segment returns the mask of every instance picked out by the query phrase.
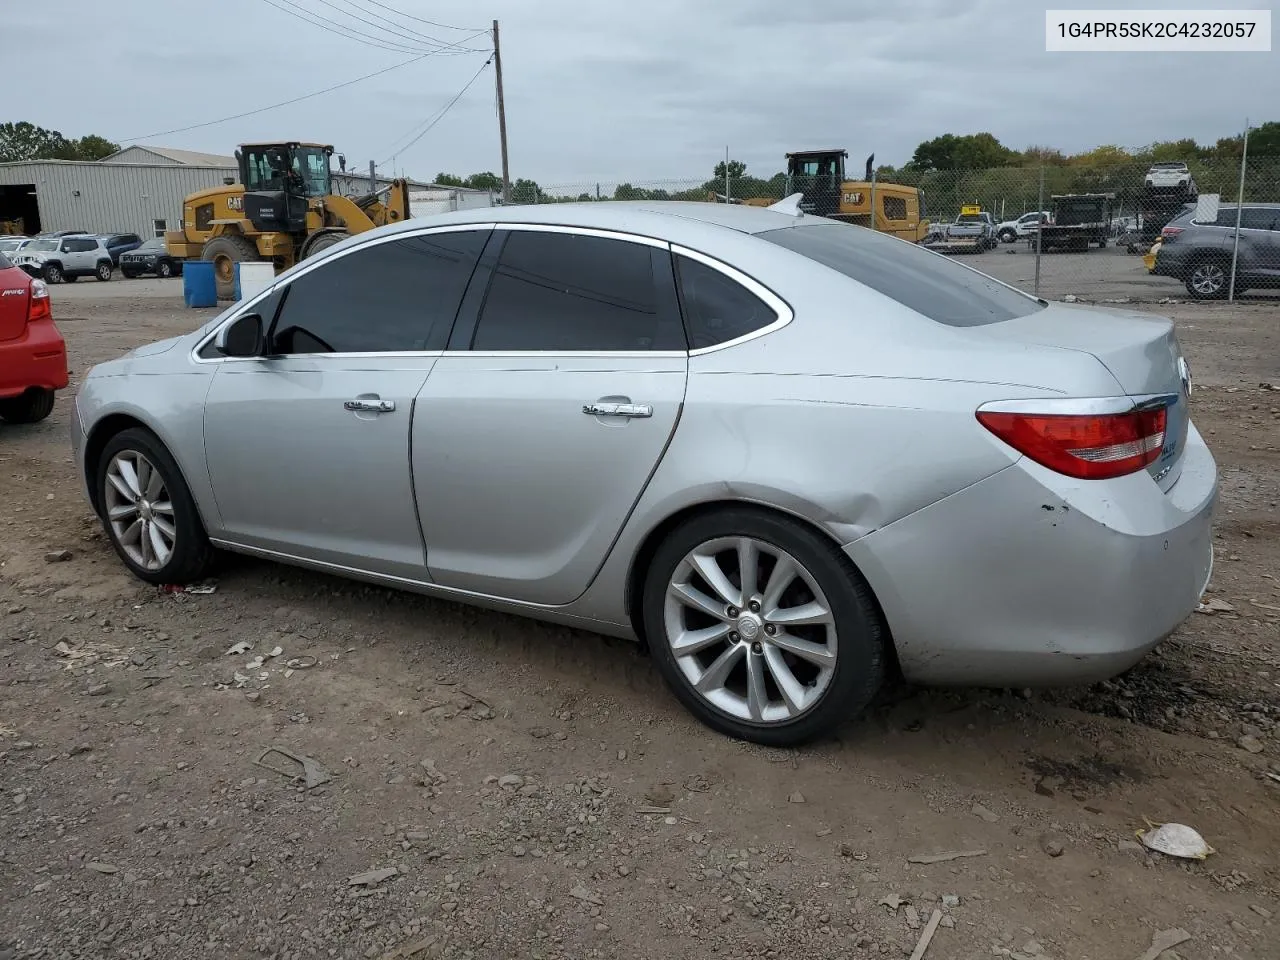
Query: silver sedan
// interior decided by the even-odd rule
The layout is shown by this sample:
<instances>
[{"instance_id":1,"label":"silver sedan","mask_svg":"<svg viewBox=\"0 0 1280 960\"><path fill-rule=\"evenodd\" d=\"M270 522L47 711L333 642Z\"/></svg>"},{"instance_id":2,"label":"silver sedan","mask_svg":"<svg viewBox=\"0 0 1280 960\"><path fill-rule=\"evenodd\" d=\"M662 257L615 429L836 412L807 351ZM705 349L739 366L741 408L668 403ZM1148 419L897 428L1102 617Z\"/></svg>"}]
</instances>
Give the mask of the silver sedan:
<instances>
[{"instance_id":1,"label":"silver sedan","mask_svg":"<svg viewBox=\"0 0 1280 960\"><path fill-rule=\"evenodd\" d=\"M206 574L219 551L237 552L644 641L679 700L716 731L766 744L794 744L820 735L865 706L890 670L916 682L1014 686L1092 681L1128 669L1194 609L1210 574L1216 463L1188 416L1190 374L1169 320L1039 301L954 261L873 231L801 214L785 201L774 210L708 204L606 202L469 211L407 222L354 237L283 273L265 293L233 306L192 334L146 346L91 370L78 395L72 442L89 499L125 566L147 582L187 582Z\"/></svg>"}]
</instances>

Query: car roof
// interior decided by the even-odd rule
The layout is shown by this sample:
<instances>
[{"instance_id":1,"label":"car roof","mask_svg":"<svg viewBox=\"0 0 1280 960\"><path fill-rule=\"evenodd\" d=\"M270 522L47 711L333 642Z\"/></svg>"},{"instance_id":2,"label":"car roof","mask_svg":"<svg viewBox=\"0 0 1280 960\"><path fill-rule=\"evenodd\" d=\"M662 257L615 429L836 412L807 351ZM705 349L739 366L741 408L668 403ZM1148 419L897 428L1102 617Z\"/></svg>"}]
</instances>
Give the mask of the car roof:
<instances>
[{"instance_id":1,"label":"car roof","mask_svg":"<svg viewBox=\"0 0 1280 960\"><path fill-rule=\"evenodd\" d=\"M727 230L742 234L753 234L810 223L829 222L824 218L808 215L796 216L762 207L704 202L669 201L594 201L557 204L523 205L472 209L413 219L383 230L399 232L435 225L497 223L529 223L600 229L658 237L680 243L691 243L710 238Z\"/></svg>"}]
</instances>

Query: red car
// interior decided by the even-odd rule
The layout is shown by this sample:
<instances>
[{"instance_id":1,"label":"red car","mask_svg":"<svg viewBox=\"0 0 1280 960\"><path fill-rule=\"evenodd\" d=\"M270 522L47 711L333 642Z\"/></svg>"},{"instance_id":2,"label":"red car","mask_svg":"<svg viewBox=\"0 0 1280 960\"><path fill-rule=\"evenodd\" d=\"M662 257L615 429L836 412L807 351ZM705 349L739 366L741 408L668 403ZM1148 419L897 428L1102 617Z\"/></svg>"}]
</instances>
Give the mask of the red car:
<instances>
[{"instance_id":1,"label":"red car","mask_svg":"<svg viewBox=\"0 0 1280 960\"><path fill-rule=\"evenodd\" d=\"M45 419L53 410L55 391L68 385L67 357L65 343L54 322L47 287L42 280L31 278L0 253L0 418L11 423L32 423Z\"/></svg>"}]
</instances>

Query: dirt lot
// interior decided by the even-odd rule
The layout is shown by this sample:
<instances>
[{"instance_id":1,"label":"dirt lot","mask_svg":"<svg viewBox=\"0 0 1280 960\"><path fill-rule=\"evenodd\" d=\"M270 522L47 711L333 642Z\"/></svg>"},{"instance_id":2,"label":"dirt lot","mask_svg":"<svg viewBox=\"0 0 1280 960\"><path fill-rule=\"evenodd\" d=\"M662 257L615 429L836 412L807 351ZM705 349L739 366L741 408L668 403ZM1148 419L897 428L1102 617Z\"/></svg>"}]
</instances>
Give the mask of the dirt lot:
<instances>
[{"instance_id":1,"label":"dirt lot","mask_svg":"<svg viewBox=\"0 0 1280 960\"><path fill-rule=\"evenodd\" d=\"M0 958L220 957L845 958L909 956L935 908L943 913L925 960L998 956L1134 960L1160 931L1181 927L1191 937L1163 958L1280 957L1280 395L1258 385L1280 381L1280 310L1273 303L1232 306L1170 305L1197 377L1195 415L1219 458L1223 484L1212 595L1231 609L1194 617L1129 676L1090 688L1041 692L894 688L834 741L800 752L775 752L725 740L695 725L663 689L648 661L627 644L253 561L231 561L212 594L162 594L126 576L83 502L66 441L70 390L47 423L0 433ZM177 281L55 287L55 306L77 373L136 344L189 330L208 314L180 309ZM1134 840L1145 819L1193 824L1218 851L1201 864L1148 855ZM309 789L253 762L272 745L316 759L333 779ZM908 858L959 851L973 855L922 864Z\"/></svg>"}]
</instances>

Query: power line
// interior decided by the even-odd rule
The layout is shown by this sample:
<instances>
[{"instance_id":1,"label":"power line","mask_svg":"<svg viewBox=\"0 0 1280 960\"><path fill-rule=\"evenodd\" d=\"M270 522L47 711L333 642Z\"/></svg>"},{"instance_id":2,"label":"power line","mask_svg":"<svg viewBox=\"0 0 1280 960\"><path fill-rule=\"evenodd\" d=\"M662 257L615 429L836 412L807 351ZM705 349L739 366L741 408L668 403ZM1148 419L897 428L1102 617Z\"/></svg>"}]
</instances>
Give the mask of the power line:
<instances>
[{"instance_id":1,"label":"power line","mask_svg":"<svg viewBox=\"0 0 1280 960\"><path fill-rule=\"evenodd\" d=\"M441 47L453 47L456 43L443 41L415 31L402 24L358 7L355 8L358 13L353 13L343 7L338 6L330 0L318 0L318 2L344 16L377 30L391 34L398 42L423 43ZM368 19L368 16L374 16L383 22Z\"/></svg>"},{"instance_id":2,"label":"power line","mask_svg":"<svg viewBox=\"0 0 1280 960\"><path fill-rule=\"evenodd\" d=\"M390 12L400 17L412 20L419 23L444 29L457 30L463 32L468 32L474 29L481 29L479 28L466 28L445 24L423 19L400 11L376 0L367 0L365 1Z\"/></svg>"},{"instance_id":3,"label":"power line","mask_svg":"<svg viewBox=\"0 0 1280 960\"><path fill-rule=\"evenodd\" d=\"M435 43L443 44L445 42L415 30L403 23L399 23L386 16L357 5L353 0L341 0L360 13L374 18L387 26L382 28L392 32L392 28L397 31L401 31L401 35L405 39L415 39Z\"/></svg>"},{"instance_id":4,"label":"power line","mask_svg":"<svg viewBox=\"0 0 1280 960\"><path fill-rule=\"evenodd\" d=\"M122 144L133 143L148 139L210 126L262 113L329 93L384 74L430 57L434 53L424 53L410 59L354 79L278 103L218 119L179 128L156 132L120 141Z\"/></svg>"},{"instance_id":5,"label":"power line","mask_svg":"<svg viewBox=\"0 0 1280 960\"><path fill-rule=\"evenodd\" d=\"M413 139L395 149L387 159L380 162L379 166L386 163L397 155L412 147L426 135L434 126L440 122L449 111L467 91L479 78L486 68L491 64L494 57L490 57L473 76L443 108L431 117L423 128L414 135L412 131L409 135Z\"/></svg>"},{"instance_id":6,"label":"power line","mask_svg":"<svg viewBox=\"0 0 1280 960\"><path fill-rule=\"evenodd\" d=\"M424 53L424 45L416 41L402 42L405 38L395 35L398 39L392 39L367 33L308 9L291 0L278 0L294 9L286 9L278 5L277 0L263 0L269 5L296 18L327 31L364 44L403 53ZM434 41L436 46L432 52L445 53L459 47L464 41L447 44ZM479 52L481 51L460 50L457 52ZM341 12L341 8L334 8Z\"/></svg>"}]
</instances>

